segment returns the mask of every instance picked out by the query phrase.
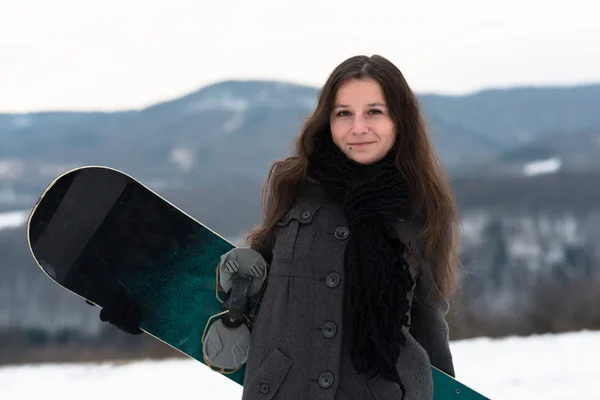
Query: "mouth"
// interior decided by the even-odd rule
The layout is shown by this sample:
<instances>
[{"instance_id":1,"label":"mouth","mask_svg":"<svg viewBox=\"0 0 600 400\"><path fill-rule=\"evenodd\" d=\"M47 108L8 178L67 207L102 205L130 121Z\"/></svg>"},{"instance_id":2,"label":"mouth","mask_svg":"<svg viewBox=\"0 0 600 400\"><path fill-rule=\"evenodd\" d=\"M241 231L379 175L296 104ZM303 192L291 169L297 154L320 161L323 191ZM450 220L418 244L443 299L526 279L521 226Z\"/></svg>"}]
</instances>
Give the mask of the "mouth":
<instances>
[{"instance_id":1,"label":"mouth","mask_svg":"<svg viewBox=\"0 0 600 400\"><path fill-rule=\"evenodd\" d=\"M368 145L376 142L356 142L354 143L348 143L349 146L363 146Z\"/></svg>"}]
</instances>

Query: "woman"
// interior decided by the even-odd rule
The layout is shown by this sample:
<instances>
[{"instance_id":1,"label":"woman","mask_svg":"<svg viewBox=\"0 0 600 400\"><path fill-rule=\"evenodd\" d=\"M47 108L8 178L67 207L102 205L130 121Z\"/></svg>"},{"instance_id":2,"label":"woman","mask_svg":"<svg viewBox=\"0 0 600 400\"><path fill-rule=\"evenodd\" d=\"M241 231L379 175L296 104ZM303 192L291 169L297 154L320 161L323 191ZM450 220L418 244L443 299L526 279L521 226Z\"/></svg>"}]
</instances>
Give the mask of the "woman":
<instances>
[{"instance_id":1,"label":"woman","mask_svg":"<svg viewBox=\"0 0 600 400\"><path fill-rule=\"evenodd\" d=\"M401 73L391 62L380 56L356 56L343 61L332 73L320 92L317 108L299 133L294 155L272 164L263 196L265 217L262 225L248 234L248 246L261 253L269 265L268 278L251 334L242 400L270 399L399 400L431 400L433 393L431 364L454 377L454 371L445 316L449 308L448 299L454 288L454 266L458 264L455 249L457 213L451 192L428 137L416 98ZM132 334L140 334L138 308L114 306L102 310L101 318ZM117 299L115 303L130 304Z\"/></svg>"},{"instance_id":2,"label":"woman","mask_svg":"<svg viewBox=\"0 0 600 400\"><path fill-rule=\"evenodd\" d=\"M263 224L248 235L248 245L261 253L270 265L268 280L261 302L261 308L253 326L242 400L269 399L379 399L431 399L433 391L431 364L454 376L454 371L445 316L449 308L447 299L453 291L457 213L451 191L430 143L416 98L399 70L387 59L377 56L353 56L336 67L320 92L316 109L301 129L293 156L272 164L264 191L265 217Z\"/></svg>"}]
</instances>

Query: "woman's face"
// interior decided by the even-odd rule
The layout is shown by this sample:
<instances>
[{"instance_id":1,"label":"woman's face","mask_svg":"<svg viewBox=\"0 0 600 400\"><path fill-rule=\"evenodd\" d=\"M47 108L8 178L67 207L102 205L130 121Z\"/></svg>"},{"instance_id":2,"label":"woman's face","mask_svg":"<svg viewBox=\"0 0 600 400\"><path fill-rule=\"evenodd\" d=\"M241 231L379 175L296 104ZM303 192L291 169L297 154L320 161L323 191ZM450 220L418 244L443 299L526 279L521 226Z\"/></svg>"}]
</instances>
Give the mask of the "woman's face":
<instances>
[{"instance_id":1,"label":"woman's face","mask_svg":"<svg viewBox=\"0 0 600 400\"><path fill-rule=\"evenodd\" d=\"M383 158L392 147L396 139L396 130L394 122L389 114L382 89L378 83L371 79L352 79L343 83L336 94L330 119L330 127L333 141L347 157L360 164L371 164Z\"/></svg>"}]
</instances>

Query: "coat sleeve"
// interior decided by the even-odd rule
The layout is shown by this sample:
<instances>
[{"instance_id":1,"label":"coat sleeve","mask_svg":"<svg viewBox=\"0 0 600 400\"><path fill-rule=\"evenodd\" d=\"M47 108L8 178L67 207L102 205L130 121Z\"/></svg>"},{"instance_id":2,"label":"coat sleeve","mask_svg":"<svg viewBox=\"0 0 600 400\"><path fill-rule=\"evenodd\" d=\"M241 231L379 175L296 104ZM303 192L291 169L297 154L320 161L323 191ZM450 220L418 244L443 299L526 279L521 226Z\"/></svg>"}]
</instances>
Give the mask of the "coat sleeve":
<instances>
[{"instance_id":1,"label":"coat sleeve","mask_svg":"<svg viewBox=\"0 0 600 400\"><path fill-rule=\"evenodd\" d=\"M454 366L449 344L449 327L445 318L449 310L449 303L443 296L434 280L429 264L425 263L421 267L418 276L413 299L411 311L411 323L410 332L415 339L421 344L428 354L432 365L455 378Z\"/></svg>"}]
</instances>

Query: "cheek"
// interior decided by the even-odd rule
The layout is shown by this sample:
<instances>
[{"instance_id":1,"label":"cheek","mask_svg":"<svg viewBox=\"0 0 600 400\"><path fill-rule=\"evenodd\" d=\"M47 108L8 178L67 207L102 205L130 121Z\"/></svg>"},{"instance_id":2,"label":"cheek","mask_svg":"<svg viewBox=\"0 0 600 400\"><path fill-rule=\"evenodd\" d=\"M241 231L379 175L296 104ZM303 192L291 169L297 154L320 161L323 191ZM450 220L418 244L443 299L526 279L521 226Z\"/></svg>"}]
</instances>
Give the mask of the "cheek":
<instances>
[{"instance_id":1,"label":"cheek","mask_svg":"<svg viewBox=\"0 0 600 400\"><path fill-rule=\"evenodd\" d=\"M396 131L395 127L392 121L388 120L382 120L378 127L378 132L381 139L387 142L393 142L395 141Z\"/></svg>"},{"instance_id":2,"label":"cheek","mask_svg":"<svg viewBox=\"0 0 600 400\"><path fill-rule=\"evenodd\" d=\"M339 141L345 134L346 130L343 125L339 120L331 120L330 123L330 130L334 141Z\"/></svg>"}]
</instances>

